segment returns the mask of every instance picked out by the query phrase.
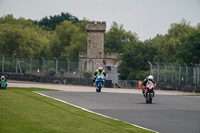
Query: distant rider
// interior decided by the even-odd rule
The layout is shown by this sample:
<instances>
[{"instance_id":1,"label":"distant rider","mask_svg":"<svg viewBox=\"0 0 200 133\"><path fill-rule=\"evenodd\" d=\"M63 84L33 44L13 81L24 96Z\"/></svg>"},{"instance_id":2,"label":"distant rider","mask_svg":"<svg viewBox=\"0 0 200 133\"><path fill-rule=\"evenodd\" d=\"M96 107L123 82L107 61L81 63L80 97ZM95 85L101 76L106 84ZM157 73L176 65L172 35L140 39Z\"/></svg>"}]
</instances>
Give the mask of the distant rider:
<instances>
[{"instance_id":1,"label":"distant rider","mask_svg":"<svg viewBox=\"0 0 200 133\"><path fill-rule=\"evenodd\" d=\"M152 81L155 86L155 83L152 75L148 75L150 76L146 77L142 83L142 90L143 96L146 88L146 84L148 81Z\"/></svg>"},{"instance_id":2,"label":"distant rider","mask_svg":"<svg viewBox=\"0 0 200 133\"><path fill-rule=\"evenodd\" d=\"M101 67L98 67L98 68L94 74L93 77L93 83L95 83L96 78L98 74L103 74L106 80L107 76L106 78L106 73L104 71L103 67L99 66Z\"/></svg>"},{"instance_id":3,"label":"distant rider","mask_svg":"<svg viewBox=\"0 0 200 133\"><path fill-rule=\"evenodd\" d=\"M6 83L6 87L7 85L6 81L7 81L5 77L3 76L1 76L1 79L0 86L2 82L5 82Z\"/></svg>"}]
</instances>

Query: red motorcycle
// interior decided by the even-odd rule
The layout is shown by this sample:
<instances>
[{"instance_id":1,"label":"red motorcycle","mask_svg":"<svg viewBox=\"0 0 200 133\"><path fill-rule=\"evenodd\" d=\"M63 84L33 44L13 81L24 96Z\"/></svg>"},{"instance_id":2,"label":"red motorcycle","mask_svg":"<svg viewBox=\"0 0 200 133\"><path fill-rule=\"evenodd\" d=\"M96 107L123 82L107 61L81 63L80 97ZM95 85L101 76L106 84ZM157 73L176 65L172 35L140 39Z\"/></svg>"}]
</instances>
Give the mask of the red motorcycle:
<instances>
[{"instance_id":1,"label":"red motorcycle","mask_svg":"<svg viewBox=\"0 0 200 133\"><path fill-rule=\"evenodd\" d=\"M155 91L155 86L152 81L148 81L146 84L146 86L144 94L145 100L146 98L146 103L150 103L151 105L152 101L153 97L154 97Z\"/></svg>"}]
</instances>

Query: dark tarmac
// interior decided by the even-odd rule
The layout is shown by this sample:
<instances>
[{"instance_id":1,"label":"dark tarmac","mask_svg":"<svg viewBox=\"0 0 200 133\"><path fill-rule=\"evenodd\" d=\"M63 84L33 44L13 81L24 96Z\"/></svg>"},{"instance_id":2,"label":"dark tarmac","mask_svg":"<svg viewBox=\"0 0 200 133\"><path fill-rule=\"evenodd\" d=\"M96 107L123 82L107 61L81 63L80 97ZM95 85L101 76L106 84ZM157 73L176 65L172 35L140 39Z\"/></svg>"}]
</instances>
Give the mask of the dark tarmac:
<instances>
[{"instance_id":1,"label":"dark tarmac","mask_svg":"<svg viewBox=\"0 0 200 133\"><path fill-rule=\"evenodd\" d=\"M123 121L141 126L158 132L165 133L200 133L200 96L188 96L166 95L156 95L154 99L152 104L146 104L144 97L140 94L118 93L103 92L99 93L95 92L78 92L56 91L47 92L49 91L44 91L39 93L41 93L51 97L59 99L78 106L85 108L94 112L102 114Z\"/></svg>"}]
</instances>

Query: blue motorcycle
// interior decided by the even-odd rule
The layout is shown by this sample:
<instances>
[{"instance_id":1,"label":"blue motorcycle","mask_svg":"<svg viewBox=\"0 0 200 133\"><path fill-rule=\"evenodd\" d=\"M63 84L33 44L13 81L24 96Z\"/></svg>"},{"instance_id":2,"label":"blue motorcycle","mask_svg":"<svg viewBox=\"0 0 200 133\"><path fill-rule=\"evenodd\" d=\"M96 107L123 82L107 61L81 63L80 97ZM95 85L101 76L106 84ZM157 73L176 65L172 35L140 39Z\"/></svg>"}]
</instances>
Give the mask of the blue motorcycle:
<instances>
[{"instance_id":1,"label":"blue motorcycle","mask_svg":"<svg viewBox=\"0 0 200 133\"><path fill-rule=\"evenodd\" d=\"M103 74L98 74L95 81L96 92L101 92L101 88L103 87L105 82L105 78Z\"/></svg>"},{"instance_id":2,"label":"blue motorcycle","mask_svg":"<svg viewBox=\"0 0 200 133\"><path fill-rule=\"evenodd\" d=\"M1 89L6 89L7 85L6 82L1 82Z\"/></svg>"}]
</instances>

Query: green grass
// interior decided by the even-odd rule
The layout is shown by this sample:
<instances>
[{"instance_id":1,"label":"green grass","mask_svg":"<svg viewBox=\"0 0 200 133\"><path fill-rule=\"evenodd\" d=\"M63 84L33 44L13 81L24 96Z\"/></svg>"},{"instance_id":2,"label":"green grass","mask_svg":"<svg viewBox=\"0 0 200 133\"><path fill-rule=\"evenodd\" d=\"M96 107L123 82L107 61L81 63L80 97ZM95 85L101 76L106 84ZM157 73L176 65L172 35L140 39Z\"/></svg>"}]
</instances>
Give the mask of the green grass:
<instances>
[{"instance_id":1,"label":"green grass","mask_svg":"<svg viewBox=\"0 0 200 133\"><path fill-rule=\"evenodd\" d=\"M69 105L37 94L31 91L55 91L53 90L44 89L36 88L20 88L8 87L7 90L0 90L0 133L60 133L103 133L147 133L151 131L149 131L138 128L120 121L118 121L100 116L90 113Z\"/></svg>"},{"instance_id":2,"label":"green grass","mask_svg":"<svg viewBox=\"0 0 200 133\"><path fill-rule=\"evenodd\" d=\"M200 94L191 94L193 95L189 94L183 94L180 96L200 96Z\"/></svg>"}]
</instances>

